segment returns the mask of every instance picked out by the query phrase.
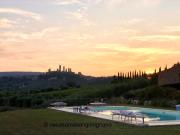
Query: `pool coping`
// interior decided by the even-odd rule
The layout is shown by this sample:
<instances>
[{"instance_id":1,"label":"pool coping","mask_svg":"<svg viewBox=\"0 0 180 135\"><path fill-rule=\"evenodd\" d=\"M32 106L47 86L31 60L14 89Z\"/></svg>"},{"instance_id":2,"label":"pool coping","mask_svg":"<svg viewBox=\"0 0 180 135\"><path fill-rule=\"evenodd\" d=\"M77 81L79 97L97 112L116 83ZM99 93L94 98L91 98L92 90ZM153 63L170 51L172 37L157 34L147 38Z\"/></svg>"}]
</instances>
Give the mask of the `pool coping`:
<instances>
[{"instance_id":1,"label":"pool coping","mask_svg":"<svg viewBox=\"0 0 180 135\"><path fill-rule=\"evenodd\" d=\"M49 107L47 108L52 109L58 111L69 113L76 115L80 115L84 116L91 117L95 118L109 121L117 123L125 124L133 126L138 126L145 127L149 125L145 124L138 124L138 125L126 122L118 121L112 119L108 119L100 117L97 117L97 115L89 115L86 113L77 113L68 111L61 108L56 109L58 108Z\"/></svg>"},{"instance_id":2,"label":"pool coping","mask_svg":"<svg viewBox=\"0 0 180 135\"><path fill-rule=\"evenodd\" d=\"M72 110L73 107L49 107L49 109L52 109L64 112L75 114L86 116L92 117L100 119L109 120L109 121L121 123L131 125L143 127L149 126L147 127L160 126L175 126L180 125L180 120L175 120L161 121L157 121L145 122L144 124L140 122L140 123L135 122L135 121L131 123L131 122L128 121L128 122L117 119L112 119L112 117L109 117L109 116L96 113L81 113L73 112L73 108ZM174 110L170 110L158 109L159 110L169 111L173 111ZM139 108L137 107L131 107L134 108ZM132 106L128 106L126 107L130 107ZM146 109L150 109L152 108L148 108ZM111 107L113 107L112 105Z\"/></svg>"}]
</instances>

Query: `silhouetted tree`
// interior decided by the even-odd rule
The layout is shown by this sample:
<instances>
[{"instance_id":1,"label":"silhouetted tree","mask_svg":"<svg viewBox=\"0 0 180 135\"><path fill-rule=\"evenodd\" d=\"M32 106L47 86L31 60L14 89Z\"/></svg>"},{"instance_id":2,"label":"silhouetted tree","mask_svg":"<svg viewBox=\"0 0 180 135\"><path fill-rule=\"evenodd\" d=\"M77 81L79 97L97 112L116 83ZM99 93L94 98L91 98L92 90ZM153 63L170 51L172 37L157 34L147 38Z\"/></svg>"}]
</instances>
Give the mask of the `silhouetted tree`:
<instances>
[{"instance_id":1,"label":"silhouetted tree","mask_svg":"<svg viewBox=\"0 0 180 135\"><path fill-rule=\"evenodd\" d=\"M162 71L160 66L159 71L160 73Z\"/></svg>"}]
</instances>

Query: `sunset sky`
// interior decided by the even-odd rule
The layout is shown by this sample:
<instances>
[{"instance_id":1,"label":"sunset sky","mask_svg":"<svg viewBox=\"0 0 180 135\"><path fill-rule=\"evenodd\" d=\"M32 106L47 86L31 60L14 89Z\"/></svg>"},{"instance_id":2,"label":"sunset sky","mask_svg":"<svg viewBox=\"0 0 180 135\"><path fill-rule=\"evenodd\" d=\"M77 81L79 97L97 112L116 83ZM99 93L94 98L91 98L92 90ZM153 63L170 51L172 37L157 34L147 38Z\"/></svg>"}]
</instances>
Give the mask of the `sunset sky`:
<instances>
[{"instance_id":1,"label":"sunset sky","mask_svg":"<svg viewBox=\"0 0 180 135\"><path fill-rule=\"evenodd\" d=\"M55 69L60 64L70 67L76 72L80 71L85 74L90 75L101 76L112 75L120 71L126 72L132 70L145 70L148 72L152 72L156 68L163 67L167 64L168 67L180 60L180 0L0 0L0 71L41 71L45 72L49 68Z\"/></svg>"}]
</instances>

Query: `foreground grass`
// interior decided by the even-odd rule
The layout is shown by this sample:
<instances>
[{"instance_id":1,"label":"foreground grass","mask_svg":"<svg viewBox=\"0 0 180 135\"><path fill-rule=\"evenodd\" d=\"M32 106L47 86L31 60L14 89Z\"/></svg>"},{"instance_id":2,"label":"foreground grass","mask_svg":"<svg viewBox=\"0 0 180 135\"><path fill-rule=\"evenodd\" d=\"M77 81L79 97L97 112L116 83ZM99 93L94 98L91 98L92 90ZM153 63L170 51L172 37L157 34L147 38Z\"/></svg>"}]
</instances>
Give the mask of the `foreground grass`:
<instances>
[{"instance_id":1,"label":"foreground grass","mask_svg":"<svg viewBox=\"0 0 180 135\"><path fill-rule=\"evenodd\" d=\"M5 112L1 112L0 115L0 135L97 135L101 134L106 135L161 135L159 134L166 135L175 135L180 134L180 126L176 126L154 127L138 127L116 123L104 120L100 120L95 118L84 116L73 114L61 112L53 110L45 109L40 109L38 110L22 110ZM107 128L99 127L101 128L91 127L88 128L84 127L49 127L43 126L46 122L50 124L57 123L66 123L70 122L79 123L110 123L113 125L110 127L105 127Z\"/></svg>"}]
</instances>

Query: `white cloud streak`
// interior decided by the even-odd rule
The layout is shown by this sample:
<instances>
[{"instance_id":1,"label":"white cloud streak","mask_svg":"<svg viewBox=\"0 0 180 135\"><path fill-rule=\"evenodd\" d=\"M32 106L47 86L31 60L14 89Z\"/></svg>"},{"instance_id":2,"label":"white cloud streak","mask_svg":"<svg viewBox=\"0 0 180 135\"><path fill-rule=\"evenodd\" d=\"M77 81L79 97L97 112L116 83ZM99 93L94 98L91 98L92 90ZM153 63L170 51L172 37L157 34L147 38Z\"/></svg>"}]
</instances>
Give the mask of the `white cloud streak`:
<instances>
[{"instance_id":1,"label":"white cloud streak","mask_svg":"<svg viewBox=\"0 0 180 135\"><path fill-rule=\"evenodd\" d=\"M55 0L54 4L63 6L75 4L81 4L81 1L79 0Z\"/></svg>"},{"instance_id":2,"label":"white cloud streak","mask_svg":"<svg viewBox=\"0 0 180 135\"><path fill-rule=\"evenodd\" d=\"M143 5L148 6L155 6L159 5L162 1L163 0L142 0Z\"/></svg>"},{"instance_id":3,"label":"white cloud streak","mask_svg":"<svg viewBox=\"0 0 180 135\"><path fill-rule=\"evenodd\" d=\"M70 12L66 12L65 14L67 19L78 21L83 25L86 26L91 26L95 25L93 22L88 19L88 13L87 15L86 11L82 10L77 10L79 11Z\"/></svg>"},{"instance_id":4,"label":"white cloud streak","mask_svg":"<svg viewBox=\"0 0 180 135\"><path fill-rule=\"evenodd\" d=\"M15 24L15 22L5 18L1 18L3 19L0 19L0 28L10 28L14 25L12 24Z\"/></svg>"},{"instance_id":5,"label":"white cloud streak","mask_svg":"<svg viewBox=\"0 0 180 135\"><path fill-rule=\"evenodd\" d=\"M177 32L180 32L180 26L166 26L165 28L160 31L164 32L171 33Z\"/></svg>"},{"instance_id":6,"label":"white cloud streak","mask_svg":"<svg viewBox=\"0 0 180 135\"><path fill-rule=\"evenodd\" d=\"M157 54L161 55L168 54L176 54L180 55L180 51L176 50L178 51L173 50L158 48L134 48L126 46L119 44L98 44L96 48L98 49L102 49L113 50L117 52L125 52L129 53L142 54Z\"/></svg>"},{"instance_id":7,"label":"white cloud streak","mask_svg":"<svg viewBox=\"0 0 180 135\"><path fill-rule=\"evenodd\" d=\"M32 12L28 11L15 8L0 8L0 13L13 14L25 17L30 18L36 20L42 20L42 16L39 14Z\"/></svg>"},{"instance_id":8,"label":"white cloud streak","mask_svg":"<svg viewBox=\"0 0 180 135\"><path fill-rule=\"evenodd\" d=\"M172 35L145 35L141 36L135 36L131 38L132 40L147 41L153 41L153 42L157 41L162 42L171 41L175 41L180 40L180 36Z\"/></svg>"}]
</instances>

